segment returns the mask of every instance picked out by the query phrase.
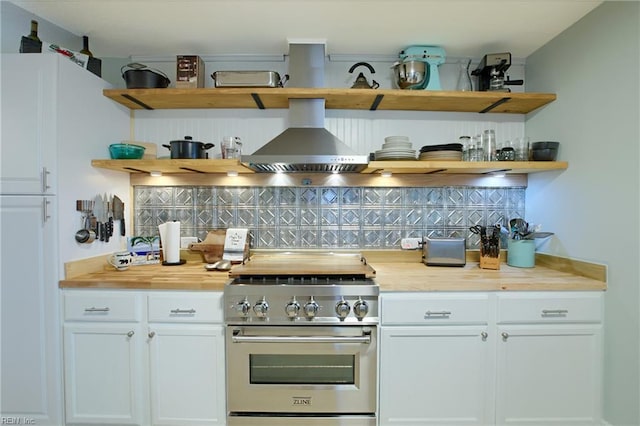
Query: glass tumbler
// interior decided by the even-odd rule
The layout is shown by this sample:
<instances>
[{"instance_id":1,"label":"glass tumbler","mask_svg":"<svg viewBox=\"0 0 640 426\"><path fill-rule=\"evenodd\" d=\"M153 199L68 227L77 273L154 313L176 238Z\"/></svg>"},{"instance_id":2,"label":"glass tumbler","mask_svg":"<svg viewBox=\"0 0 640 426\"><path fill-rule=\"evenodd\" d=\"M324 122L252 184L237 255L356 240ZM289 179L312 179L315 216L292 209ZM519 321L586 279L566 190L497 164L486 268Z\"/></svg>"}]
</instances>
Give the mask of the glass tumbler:
<instances>
[{"instance_id":1,"label":"glass tumbler","mask_svg":"<svg viewBox=\"0 0 640 426\"><path fill-rule=\"evenodd\" d=\"M484 130L482 137L482 145L484 153L484 161L496 161L497 159L496 155L497 147L495 131L493 130Z\"/></svg>"}]
</instances>

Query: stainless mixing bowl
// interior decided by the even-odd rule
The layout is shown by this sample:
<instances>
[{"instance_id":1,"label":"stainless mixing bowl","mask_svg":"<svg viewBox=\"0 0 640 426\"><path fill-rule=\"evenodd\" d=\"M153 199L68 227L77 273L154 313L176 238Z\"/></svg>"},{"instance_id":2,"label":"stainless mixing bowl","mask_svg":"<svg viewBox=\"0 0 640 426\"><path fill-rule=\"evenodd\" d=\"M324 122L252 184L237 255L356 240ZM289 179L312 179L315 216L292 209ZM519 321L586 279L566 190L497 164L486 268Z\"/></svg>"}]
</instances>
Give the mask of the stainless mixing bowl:
<instances>
[{"instance_id":1,"label":"stainless mixing bowl","mask_svg":"<svg viewBox=\"0 0 640 426\"><path fill-rule=\"evenodd\" d=\"M428 84L428 68L425 62L412 60L410 61L399 62L393 66L394 78L396 86L401 89L423 89Z\"/></svg>"}]
</instances>

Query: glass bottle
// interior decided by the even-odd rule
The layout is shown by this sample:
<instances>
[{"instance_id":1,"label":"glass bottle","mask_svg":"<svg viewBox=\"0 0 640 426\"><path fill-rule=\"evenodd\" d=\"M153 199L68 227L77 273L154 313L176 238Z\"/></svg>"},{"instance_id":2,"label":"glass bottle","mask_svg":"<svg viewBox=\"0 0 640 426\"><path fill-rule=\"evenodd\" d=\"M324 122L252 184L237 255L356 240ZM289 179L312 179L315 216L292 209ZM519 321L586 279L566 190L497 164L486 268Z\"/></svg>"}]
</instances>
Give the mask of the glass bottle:
<instances>
[{"instance_id":1,"label":"glass bottle","mask_svg":"<svg viewBox=\"0 0 640 426\"><path fill-rule=\"evenodd\" d=\"M459 64L459 71L458 80L456 88L459 91L473 91L471 79L469 72L469 67L471 63L471 59L466 60L461 60Z\"/></svg>"},{"instance_id":2,"label":"glass bottle","mask_svg":"<svg viewBox=\"0 0 640 426\"><path fill-rule=\"evenodd\" d=\"M88 36L83 36L83 49L78 52L86 55L90 57L93 57L93 55L91 51L89 49L89 45Z\"/></svg>"},{"instance_id":3,"label":"glass bottle","mask_svg":"<svg viewBox=\"0 0 640 426\"><path fill-rule=\"evenodd\" d=\"M38 22L34 20L31 20L30 33L27 37L29 39L34 41L39 42L41 41L38 36Z\"/></svg>"}]
</instances>

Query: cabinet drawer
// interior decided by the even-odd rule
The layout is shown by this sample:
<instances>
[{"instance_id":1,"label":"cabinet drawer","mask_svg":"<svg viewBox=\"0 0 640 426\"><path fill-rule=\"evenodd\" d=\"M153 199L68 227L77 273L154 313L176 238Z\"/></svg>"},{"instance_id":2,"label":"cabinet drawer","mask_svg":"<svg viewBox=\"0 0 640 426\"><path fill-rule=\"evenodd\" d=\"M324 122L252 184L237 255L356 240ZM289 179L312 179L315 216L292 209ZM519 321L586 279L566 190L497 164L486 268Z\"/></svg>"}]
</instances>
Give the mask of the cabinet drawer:
<instances>
[{"instance_id":1,"label":"cabinet drawer","mask_svg":"<svg viewBox=\"0 0 640 426\"><path fill-rule=\"evenodd\" d=\"M435 324L439 325L450 324L487 324L489 317L489 307L488 294L454 294L448 293L442 294L396 293L386 293L381 296L381 321L383 325L398 324L418 324L422 325Z\"/></svg>"},{"instance_id":2,"label":"cabinet drawer","mask_svg":"<svg viewBox=\"0 0 640 426\"><path fill-rule=\"evenodd\" d=\"M141 318L141 295L138 293L83 290L82 291L68 292L63 292L64 314L65 321L94 321L115 322L120 321L139 322Z\"/></svg>"},{"instance_id":3,"label":"cabinet drawer","mask_svg":"<svg viewBox=\"0 0 640 426\"><path fill-rule=\"evenodd\" d=\"M602 322L602 293L597 292L591 293L577 293L538 292L531 294L498 294L498 310L497 314L499 323L515 323L519 322L534 323L569 322Z\"/></svg>"},{"instance_id":4,"label":"cabinet drawer","mask_svg":"<svg viewBox=\"0 0 640 426\"><path fill-rule=\"evenodd\" d=\"M208 293L194 292L190 293L176 292L170 292L166 293L154 293L149 295L148 302L148 313L150 322L184 322L207 323L221 323L223 320L222 297L222 292Z\"/></svg>"}]
</instances>

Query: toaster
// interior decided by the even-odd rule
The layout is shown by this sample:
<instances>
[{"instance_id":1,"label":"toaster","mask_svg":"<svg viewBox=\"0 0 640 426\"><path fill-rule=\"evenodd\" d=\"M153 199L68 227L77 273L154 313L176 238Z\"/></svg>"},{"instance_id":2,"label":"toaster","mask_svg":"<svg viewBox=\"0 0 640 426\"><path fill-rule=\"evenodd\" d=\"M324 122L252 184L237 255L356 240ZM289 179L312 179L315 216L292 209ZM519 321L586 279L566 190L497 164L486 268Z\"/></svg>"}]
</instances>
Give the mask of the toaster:
<instances>
[{"instance_id":1,"label":"toaster","mask_svg":"<svg viewBox=\"0 0 640 426\"><path fill-rule=\"evenodd\" d=\"M466 238L425 238L423 244L423 262L428 266L464 266L466 263Z\"/></svg>"}]
</instances>

